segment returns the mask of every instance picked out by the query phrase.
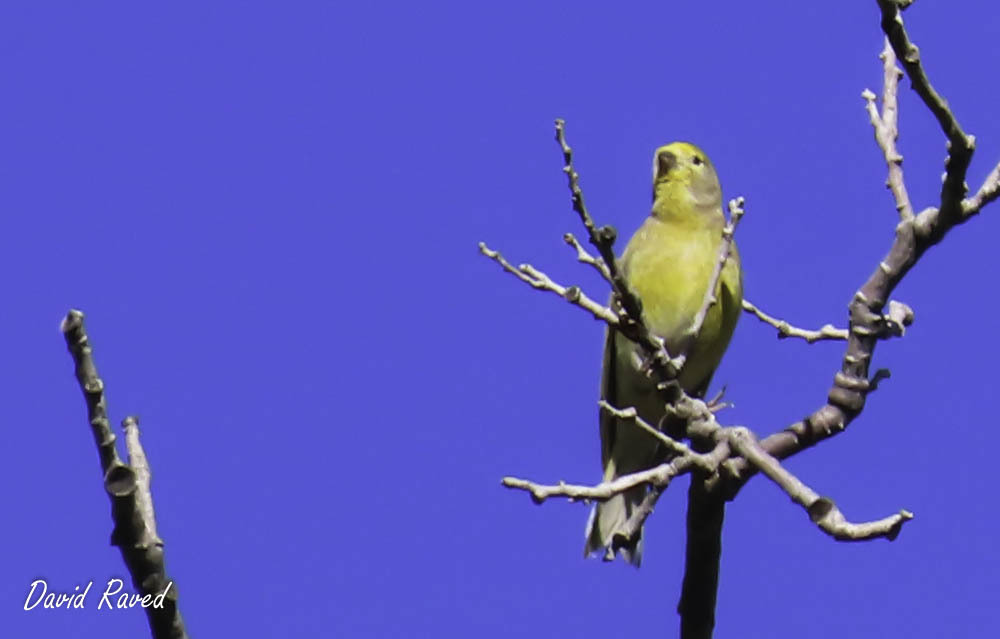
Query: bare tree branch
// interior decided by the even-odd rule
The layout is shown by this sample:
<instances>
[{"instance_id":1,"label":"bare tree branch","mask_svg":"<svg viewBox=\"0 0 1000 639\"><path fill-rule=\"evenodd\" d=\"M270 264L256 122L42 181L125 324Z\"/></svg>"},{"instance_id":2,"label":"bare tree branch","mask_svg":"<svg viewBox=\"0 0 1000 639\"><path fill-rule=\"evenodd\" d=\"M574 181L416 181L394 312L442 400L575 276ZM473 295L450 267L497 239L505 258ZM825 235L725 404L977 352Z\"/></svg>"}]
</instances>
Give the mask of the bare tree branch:
<instances>
[{"instance_id":1,"label":"bare tree branch","mask_svg":"<svg viewBox=\"0 0 1000 639\"><path fill-rule=\"evenodd\" d=\"M884 49L880 57L883 61L884 71L884 79L882 101L882 112L880 116L875 104L876 95L867 89L862 93L874 131L876 140L883 152L888 168L887 185L893 194L901 221L913 220L914 212L903 178L902 162L904 157L898 153L895 142L898 138L898 81L902 74L896 65L896 55L886 37Z\"/></svg>"},{"instance_id":2,"label":"bare tree branch","mask_svg":"<svg viewBox=\"0 0 1000 639\"><path fill-rule=\"evenodd\" d=\"M565 287L555 282L542 272L527 264L523 264L516 267L512 265L497 251L490 249L485 243L479 242L479 248L481 253L496 262L506 271L536 289L553 292L572 304L579 307L588 312L596 319L602 320L612 327L617 326L619 322L618 316L608 308L596 302L584 294L578 286Z\"/></svg>"},{"instance_id":3,"label":"bare tree branch","mask_svg":"<svg viewBox=\"0 0 1000 639\"><path fill-rule=\"evenodd\" d=\"M902 510L896 514L877 521L858 524L849 523L830 498L822 497L782 466L778 460L770 455L760 447L752 433L747 428L726 428L728 443L733 450L753 465L787 493L793 501L804 508L819 528L834 538L841 541L859 541L882 537L894 539L904 523L913 517L912 513Z\"/></svg>"},{"instance_id":4,"label":"bare tree branch","mask_svg":"<svg viewBox=\"0 0 1000 639\"><path fill-rule=\"evenodd\" d=\"M564 234L564 241L576 250L578 261L592 266L606 281L611 282L611 275L607 266L601 258L592 255L582 247L576 238L571 232Z\"/></svg>"},{"instance_id":5,"label":"bare tree branch","mask_svg":"<svg viewBox=\"0 0 1000 639\"><path fill-rule=\"evenodd\" d=\"M138 419L128 416L123 422L129 456L129 466L121 461L115 445L115 437L108 419L103 383L98 374L87 334L84 327L84 314L71 309L61 323L61 329L75 366L75 373L87 404L88 416L98 449L105 490L111 500L114 528L111 537L112 545L118 546L136 589L145 596L149 596L151 605L144 608L154 639L179 639L187 637L183 622L177 606L177 589L172 579L166 577L163 544L157 533L150 484L151 475L147 458L139 440Z\"/></svg>"},{"instance_id":6,"label":"bare tree branch","mask_svg":"<svg viewBox=\"0 0 1000 639\"><path fill-rule=\"evenodd\" d=\"M877 0L883 14L882 25L895 54L901 61L915 91L933 112L949 142L949 158L939 206L924 209L912 219L903 220L897 225L895 237L886 256L855 294L849 305L850 319L849 338L841 369L835 377L826 402L807 417L761 440L761 447L769 454L779 459L784 459L844 430L863 409L867 394L875 389L879 374L869 380L869 368L877 341L912 321L912 311L903 304L895 310L895 325L888 325L885 317L894 318L892 304L888 316L881 315L894 289L927 250L942 240L947 232L979 211L982 206L996 198L1000 183L1000 167L994 169L978 193L968 200L960 201L964 190L963 181L973 150L972 137L965 135L946 102L932 87L920 63L919 52L906 35L896 2L889 0ZM727 488L731 496L756 471L745 459L731 464L736 477ZM883 94L891 93L891 86Z\"/></svg>"},{"instance_id":7,"label":"bare tree branch","mask_svg":"<svg viewBox=\"0 0 1000 639\"><path fill-rule=\"evenodd\" d=\"M638 415L637 410L633 407L618 409L602 399L598 405L605 411L626 423L632 423L663 443L671 452L677 455L696 455L693 450L685 444L674 439L648 423ZM701 464L702 468L709 470L713 470L715 466Z\"/></svg>"},{"instance_id":8,"label":"bare tree branch","mask_svg":"<svg viewBox=\"0 0 1000 639\"><path fill-rule=\"evenodd\" d=\"M982 207L996 199L1000 193L1000 165L997 165L986 178L980 188L975 195L967 199L962 202L962 209L963 217L967 218L978 213Z\"/></svg>"},{"instance_id":9,"label":"bare tree branch","mask_svg":"<svg viewBox=\"0 0 1000 639\"><path fill-rule=\"evenodd\" d=\"M745 298L742 303L744 311L752 314L761 321L772 326L777 329L779 339L791 337L800 338L810 343L825 340L847 340L849 332L845 329L839 329L828 323L817 330L802 329L794 326L785 321L766 314Z\"/></svg>"},{"instance_id":10,"label":"bare tree branch","mask_svg":"<svg viewBox=\"0 0 1000 639\"><path fill-rule=\"evenodd\" d=\"M790 337L800 338L809 343L826 340L833 340L846 341L848 337L848 329L839 329L828 323L817 330L802 329L794 326L785 321L769 315L747 300L743 300L742 304L744 311L753 315L763 322L777 328L779 340ZM883 316L882 321L873 334L880 338L899 337L903 335L906 327L913 322L913 310L905 304L890 299L890 312Z\"/></svg>"},{"instance_id":11,"label":"bare tree branch","mask_svg":"<svg viewBox=\"0 0 1000 639\"><path fill-rule=\"evenodd\" d=\"M626 423L631 423L653 435L677 455L670 460L651 469L626 475L593 486L562 483L546 485L515 477L506 477L501 481L505 487L527 491L535 502L540 504L550 497L560 497L572 500L603 501L641 485L648 485L655 490L647 494L645 501L632 515L621 532L621 537L630 538L640 530L662 491L679 475L699 470L707 476L718 474L721 468L737 460L746 460L785 491L793 501L803 507L820 529L841 541L854 541L882 537L894 538L904 522L912 518L912 514L905 510L881 520L859 524L848 522L830 499L822 497L787 470L761 447L752 432L744 427L722 427L706 404L698 399L684 398L676 410L693 424L698 436L715 440L714 448L706 453L698 453L683 443L675 440L644 421L633 408L618 409L601 400L601 407Z\"/></svg>"},{"instance_id":12,"label":"bare tree branch","mask_svg":"<svg viewBox=\"0 0 1000 639\"><path fill-rule=\"evenodd\" d=\"M729 202L730 220L723 230L719 253L702 302L691 324L682 336L682 347L674 360L677 368L681 369L686 361L690 348L700 333L708 313L712 306L718 302L715 293L718 286L723 270L731 252L735 230L744 214L744 198L740 197Z\"/></svg>"},{"instance_id":13,"label":"bare tree branch","mask_svg":"<svg viewBox=\"0 0 1000 639\"><path fill-rule=\"evenodd\" d=\"M903 24L901 13L910 3L897 0L877 0L882 14L881 26L911 82L912 87L937 120L948 141L948 157L945 164L946 170L941 192L940 213L935 219L927 218L924 222L940 222L926 227L927 234L939 240L952 226L963 220L962 200L967 190L965 179L975 146L974 136L966 135L946 101L933 87L921 64L919 48L911 42Z\"/></svg>"},{"instance_id":14,"label":"bare tree branch","mask_svg":"<svg viewBox=\"0 0 1000 639\"><path fill-rule=\"evenodd\" d=\"M649 485L662 488L668 486L674 477L684 473L698 463L696 456L678 456L672 460L649 469L619 477L614 480L592 486L568 484L562 481L554 485L545 485L514 477L504 477L501 484L506 487L528 491L535 502L539 504L551 497L562 497L572 500L605 501L640 485Z\"/></svg>"}]
</instances>

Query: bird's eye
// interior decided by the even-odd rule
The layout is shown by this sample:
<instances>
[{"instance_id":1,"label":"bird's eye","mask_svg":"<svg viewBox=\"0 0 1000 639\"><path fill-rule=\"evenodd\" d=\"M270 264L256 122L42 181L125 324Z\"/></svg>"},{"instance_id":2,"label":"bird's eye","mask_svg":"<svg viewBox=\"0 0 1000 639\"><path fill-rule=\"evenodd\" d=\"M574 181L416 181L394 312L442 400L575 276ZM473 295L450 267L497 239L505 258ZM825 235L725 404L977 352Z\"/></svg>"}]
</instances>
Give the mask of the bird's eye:
<instances>
[{"instance_id":1,"label":"bird's eye","mask_svg":"<svg viewBox=\"0 0 1000 639\"><path fill-rule=\"evenodd\" d=\"M705 162L704 161L700 156L695 155L692 160L693 164L696 165L701 165Z\"/></svg>"}]
</instances>

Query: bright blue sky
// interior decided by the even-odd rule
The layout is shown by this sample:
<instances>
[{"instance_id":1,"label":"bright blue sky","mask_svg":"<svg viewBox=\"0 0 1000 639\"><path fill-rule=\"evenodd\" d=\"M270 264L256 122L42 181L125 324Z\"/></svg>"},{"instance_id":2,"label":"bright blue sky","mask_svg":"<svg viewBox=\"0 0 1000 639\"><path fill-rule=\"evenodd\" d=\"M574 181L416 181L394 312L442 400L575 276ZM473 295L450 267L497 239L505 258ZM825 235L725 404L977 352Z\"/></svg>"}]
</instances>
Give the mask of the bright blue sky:
<instances>
[{"instance_id":1,"label":"bright blue sky","mask_svg":"<svg viewBox=\"0 0 1000 639\"><path fill-rule=\"evenodd\" d=\"M738 234L749 300L800 325L844 324L847 301L890 245L895 215L860 93L881 88L879 13L874 1L847 3L652 3L614 12L604 3L332 3L172 3L170 8L101 3L20 3L0 8L0 197L6 222L0 245L5 290L2 310L6 516L0 622L9 636L143 636L147 624L141 612L22 611L30 581L43 576L55 590L123 575L83 402L57 325L68 307L84 309L115 422L137 412L154 473L154 496L168 560L191 636L496 637L635 636L673 632L681 566L683 483L670 490L650 522L642 570L580 559L587 508L555 501L540 507L498 485L503 474L590 483L600 478L596 407L602 327L558 299L531 291L476 254L479 240L602 298L606 289L562 246L561 233L581 230L570 208L551 122L563 116L593 214L630 235L648 211L651 153L660 144L684 138L705 147L718 168L726 196L746 195L748 212ZM996 434L990 423L998 346L991 319L999 310L984 268L1000 228L997 205L930 252L894 296L912 305L917 317L906 338L879 346L875 363L894 372L849 431L787 465L857 521L908 508L917 515L895 543L837 544L824 536L771 483L755 479L727 511L718 636L970 636L997 624L994 478ZM1000 158L1000 123L992 70L1000 67L1000 12L988 1L917 2L906 18L933 80L980 143L969 176L974 188ZM841 345L777 342L770 329L745 316L716 379L736 406L723 416L766 435L820 406L839 362ZM944 139L903 81L900 145L915 206L933 204L944 157Z\"/></svg>"}]
</instances>

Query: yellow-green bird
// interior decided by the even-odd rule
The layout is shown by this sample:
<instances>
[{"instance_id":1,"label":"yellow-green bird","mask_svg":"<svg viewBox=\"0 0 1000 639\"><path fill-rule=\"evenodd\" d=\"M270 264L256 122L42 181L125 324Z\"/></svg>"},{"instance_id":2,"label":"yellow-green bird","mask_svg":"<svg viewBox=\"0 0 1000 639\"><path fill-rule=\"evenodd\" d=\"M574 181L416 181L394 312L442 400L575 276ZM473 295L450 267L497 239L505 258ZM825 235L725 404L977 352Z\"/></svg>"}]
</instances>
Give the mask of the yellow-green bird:
<instances>
[{"instance_id":1,"label":"yellow-green bird","mask_svg":"<svg viewBox=\"0 0 1000 639\"><path fill-rule=\"evenodd\" d=\"M722 192L716 172L705 153L691 143L677 142L658 148L654 155L653 203L650 215L629 241L620 262L626 280L642 301L643 315L650 329L664 340L671 357L679 354L683 339L702 304L720 254L726 220L722 208ZM677 379L687 393L702 398L728 344L742 310L742 279L738 252L733 244L715 290L716 302L709 310L699 334L691 344L684 366ZM644 420L656 427L665 413L664 404L656 390L654 380L640 372L642 357L640 349L616 331L608 330L605 343L601 389L601 398L617 408L634 407ZM602 411L600 417L601 450L605 481L653 467L667 458L656 439L633 424L622 422ZM587 522L585 556L601 550L608 561L616 556L611 539L645 497L648 488L641 486L596 505ZM638 567L642 553L641 533L635 546L618 548L627 561Z\"/></svg>"}]
</instances>

